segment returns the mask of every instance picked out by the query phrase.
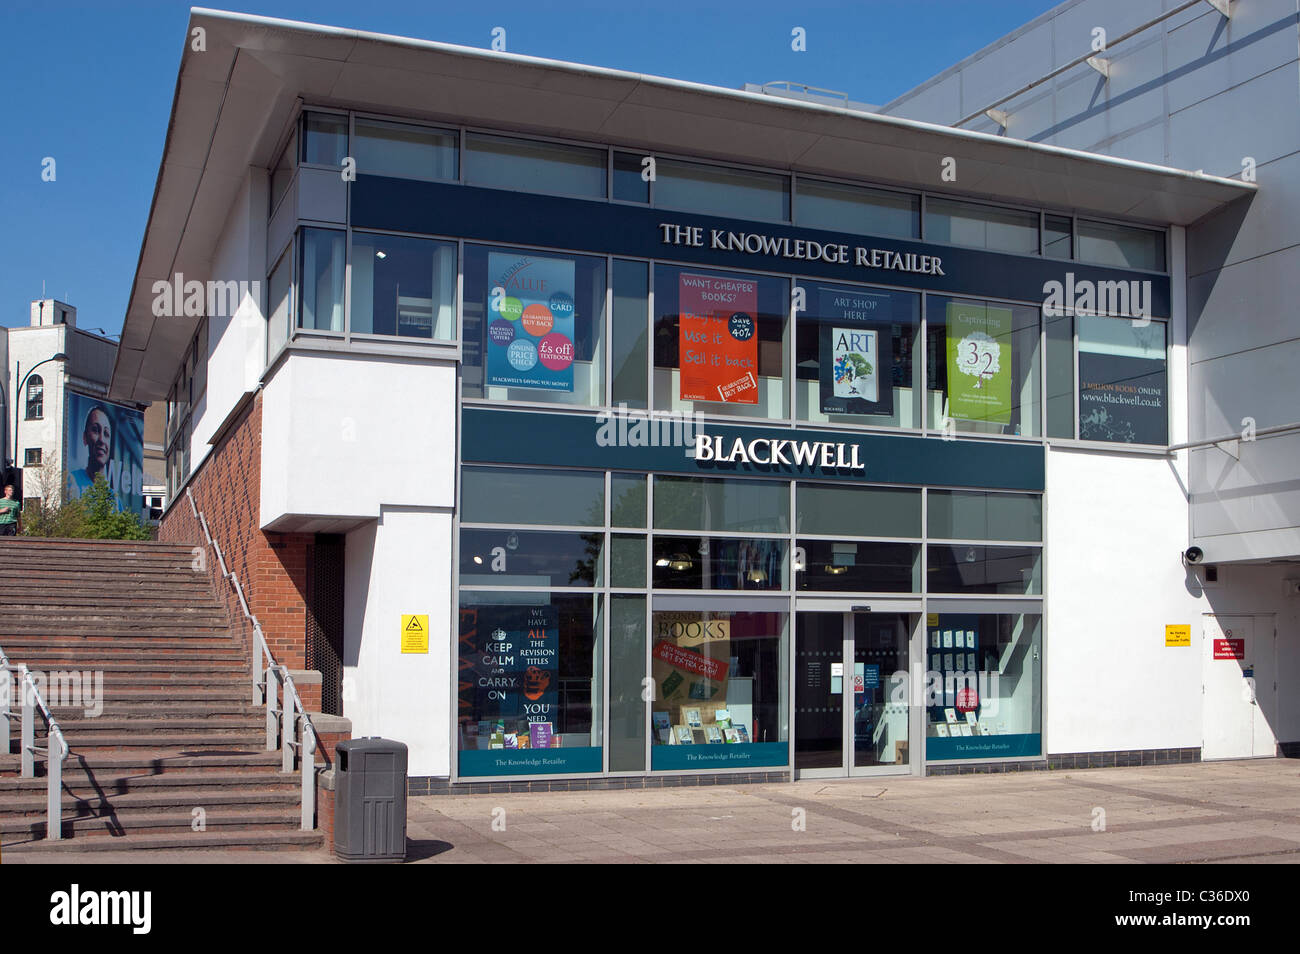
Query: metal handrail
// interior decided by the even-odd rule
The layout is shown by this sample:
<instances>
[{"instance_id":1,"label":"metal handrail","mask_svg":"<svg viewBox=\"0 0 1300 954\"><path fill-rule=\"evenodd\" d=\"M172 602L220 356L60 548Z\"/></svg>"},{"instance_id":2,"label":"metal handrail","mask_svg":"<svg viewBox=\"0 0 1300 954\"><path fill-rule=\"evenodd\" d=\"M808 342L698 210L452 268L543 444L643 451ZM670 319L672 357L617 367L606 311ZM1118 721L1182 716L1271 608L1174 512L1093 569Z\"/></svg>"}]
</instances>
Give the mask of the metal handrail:
<instances>
[{"instance_id":1,"label":"metal handrail","mask_svg":"<svg viewBox=\"0 0 1300 954\"><path fill-rule=\"evenodd\" d=\"M62 837L62 767L71 750L60 727L43 699L28 667L24 664L12 664L0 649L0 678L3 691L0 695L0 729L3 733L3 752L10 755L10 721L12 714L10 708L11 674L18 674L21 699L20 762L20 777L35 778L35 755L42 752L46 757L47 769L47 808L46 839L59 841ZM37 746L35 739L35 712L40 713L46 724L46 746ZM59 743L57 759L51 753L52 741Z\"/></svg>"},{"instance_id":2,"label":"metal handrail","mask_svg":"<svg viewBox=\"0 0 1300 954\"><path fill-rule=\"evenodd\" d=\"M250 671L254 704L266 706L266 747L268 751L280 748L282 755L282 772L292 772L296 749L301 775L302 810L301 815L301 830L315 829L315 795L314 754L317 748L318 736L287 667L276 664L258 621L249 609L245 595L235 573L227 567L220 547L211 534L204 514L196 507L190 487L185 489L193 513L200 525L207 543L215 552L222 577L229 582L237 598L241 612L251 625L253 634Z\"/></svg>"}]
</instances>

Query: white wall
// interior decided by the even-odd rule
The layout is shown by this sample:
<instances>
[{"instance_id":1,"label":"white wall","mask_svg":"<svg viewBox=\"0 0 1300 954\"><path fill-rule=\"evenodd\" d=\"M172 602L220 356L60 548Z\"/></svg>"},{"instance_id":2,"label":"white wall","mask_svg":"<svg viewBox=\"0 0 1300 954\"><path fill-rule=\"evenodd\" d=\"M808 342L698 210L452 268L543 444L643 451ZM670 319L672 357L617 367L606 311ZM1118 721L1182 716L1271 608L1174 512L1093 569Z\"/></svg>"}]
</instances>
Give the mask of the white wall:
<instances>
[{"instance_id":1,"label":"white wall","mask_svg":"<svg viewBox=\"0 0 1300 954\"><path fill-rule=\"evenodd\" d=\"M347 534L345 549L345 622L343 715L351 719L354 738L376 734L408 745L408 773L413 776L446 776L450 773L449 720L452 716L450 691L452 643L451 620L451 588L452 518L449 510L437 511L385 507L379 519ZM400 650L401 614L428 614L430 627L429 654L403 654Z\"/></svg>"},{"instance_id":2,"label":"white wall","mask_svg":"<svg viewBox=\"0 0 1300 954\"><path fill-rule=\"evenodd\" d=\"M1050 753L1122 749L1196 747L1200 745L1201 672L1199 651L1201 602L1189 590L1180 555L1187 545L1187 508L1181 481L1166 459L1053 448L1047 454L1046 586L1047 742ZM1192 624L1192 647L1166 648L1165 624Z\"/></svg>"},{"instance_id":3,"label":"white wall","mask_svg":"<svg viewBox=\"0 0 1300 954\"><path fill-rule=\"evenodd\" d=\"M262 412L261 527L284 526L295 516L379 517L382 506L432 508L453 506L456 446L455 363L323 352L289 354L264 387Z\"/></svg>"},{"instance_id":4,"label":"white wall","mask_svg":"<svg viewBox=\"0 0 1300 954\"><path fill-rule=\"evenodd\" d=\"M266 172L251 168L224 224L214 252L211 274L203 277L209 280L247 282L249 291L241 300L234 316L209 316L207 327L209 360L205 394L196 403L192 415L191 472L195 471L211 449L208 442L244 393L255 389L265 366L265 331L264 310L266 275L264 269L267 195Z\"/></svg>"},{"instance_id":5,"label":"white wall","mask_svg":"<svg viewBox=\"0 0 1300 954\"><path fill-rule=\"evenodd\" d=\"M1219 566L1219 584L1203 587L1196 573L1184 568L1179 555L1187 546L1187 509L1182 478L1167 460L1053 447L1047 456L1047 572L1046 577L1047 747L1053 753L1150 748L1199 747L1202 743L1202 614L1277 614L1279 704L1274 729L1280 741L1300 741L1300 703L1285 688L1300 679L1300 599L1284 597L1283 577L1300 578L1298 565ZM1165 647L1165 624L1190 624L1191 647Z\"/></svg>"}]
</instances>

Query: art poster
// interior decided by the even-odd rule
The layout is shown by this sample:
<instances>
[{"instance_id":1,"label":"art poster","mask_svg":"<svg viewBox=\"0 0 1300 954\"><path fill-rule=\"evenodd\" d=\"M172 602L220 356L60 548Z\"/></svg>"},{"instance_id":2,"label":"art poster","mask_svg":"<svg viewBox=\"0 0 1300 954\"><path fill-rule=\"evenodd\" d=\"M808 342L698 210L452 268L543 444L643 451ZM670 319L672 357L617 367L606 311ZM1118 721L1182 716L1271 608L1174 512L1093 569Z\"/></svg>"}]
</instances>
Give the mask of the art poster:
<instances>
[{"instance_id":1,"label":"art poster","mask_svg":"<svg viewBox=\"0 0 1300 954\"><path fill-rule=\"evenodd\" d=\"M113 494L118 511L144 515L143 480L143 412L68 390L65 403L65 440L64 457L67 479L68 499L80 498L93 485L97 476L103 476Z\"/></svg>"},{"instance_id":2,"label":"art poster","mask_svg":"<svg viewBox=\"0 0 1300 954\"><path fill-rule=\"evenodd\" d=\"M574 388L575 332L575 266L573 260L490 252L488 267L487 385L571 392Z\"/></svg>"},{"instance_id":3,"label":"art poster","mask_svg":"<svg viewBox=\"0 0 1300 954\"><path fill-rule=\"evenodd\" d=\"M888 296L853 290L822 288L819 293L820 343L819 387L821 412L828 414L893 415L892 350L892 330L889 322L891 301Z\"/></svg>"},{"instance_id":4,"label":"art poster","mask_svg":"<svg viewBox=\"0 0 1300 954\"><path fill-rule=\"evenodd\" d=\"M1081 439L1125 443L1162 445L1167 443L1168 427L1167 390L1164 329L1158 322L1140 326L1126 319L1079 316L1079 423Z\"/></svg>"},{"instance_id":5,"label":"art poster","mask_svg":"<svg viewBox=\"0 0 1300 954\"><path fill-rule=\"evenodd\" d=\"M462 610L460 658L461 712L476 714L478 719L503 722L507 731L514 731L530 739L531 723L546 723L553 727L558 721L558 673L559 631L557 609L553 606L489 606ZM551 731L549 727L545 732L549 741Z\"/></svg>"},{"instance_id":6,"label":"art poster","mask_svg":"<svg viewBox=\"0 0 1300 954\"><path fill-rule=\"evenodd\" d=\"M947 366L948 414L953 419L1009 424L1012 410L1012 313L1010 309L971 303L950 302L947 306Z\"/></svg>"},{"instance_id":7,"label":"art poster","mask_svg":"<svg viewBox=\"0 0 1300 954\"><path fill-rule=\"evenodd\" d=\"M706 401L755 405L759 398L757 314L758 287L757 280L682 273L679 279L679 338L680 372L679 397L685 401Z\"/></svg>"}]
</instances>

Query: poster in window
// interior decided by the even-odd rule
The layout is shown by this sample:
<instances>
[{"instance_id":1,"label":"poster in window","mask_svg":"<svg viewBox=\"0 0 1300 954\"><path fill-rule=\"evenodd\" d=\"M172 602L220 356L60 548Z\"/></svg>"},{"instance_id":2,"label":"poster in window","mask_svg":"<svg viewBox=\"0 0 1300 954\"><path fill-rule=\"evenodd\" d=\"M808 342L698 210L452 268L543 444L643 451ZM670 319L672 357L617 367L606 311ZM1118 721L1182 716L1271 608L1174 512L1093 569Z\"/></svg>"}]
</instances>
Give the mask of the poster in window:
<instances>
[{"instance_id":1,"label":"poster in window","mask_svg":"<svg viewBox=\"0 0 1300 954\"><path fill-rule=\"evenodd\" d=\"M575 332L575 263L571 260L496 252L490 252L488 266L487 385L570 392L574 389Z\"/></svg>"},{"instance_id":2,"label":"poster in window","mask_svg":"<svg viewBox=\"0 0 1300 954\"><path fill-rule=\"evenodd\" d=\"M757 280L683 273L679 276L679 338L680 372L679 397L685 401L705 401L754 405L758 403Z\"/></svg>"},{"instance_id":3,"label":"poster in window","mask_svg":"<svg viewBox=\"0 0 1300 954\"><path fill-rule=\"evenodd\" d=\"M1081 439L1122 443L1163 445L1167 443L1167 384L1163 325L1156 323L1140 325L1126 319L1079 316L1079 426Z\"/></svg>"},{"instance_id":4,"label":"poster in window","mask_svg":"<svg viewBox=\"0 0 1300 954\"><path fill-rule=\"evenodd\" d=\"M1010 309L973 303L951 302L947 306L947 364L948 416L959 420L1009 424L1012 410L1012 313Z\"/></svg>"},{"instance_id":5,"label":"poster in window","mask_svg":"<svg viewBox=\"0 0 1300 954\"><path fill-rule=\"evenodd\" d=\"M460 716L501 726L501 731L515 733L524 746L542 734L549 743L558 720L558 663L559 641L558 613L555 606L486 606L461 610L460 665ZM531 725L545 723L546 728L533 733Z\"/></svg>"},{"instance_id":6,"label":"poster in window","mask_svg":"<svg viewBox=\"0 0 1300 954\"><path fill-rule=\"evenodd\" d=\"M81 497L94 483L97 477L103 476L112 492L117 511L142 515L144 511L143 482L143 412L94 397L69 391L66 394L64 459L66 463L69 499Z\"/></svg>"},{"instance_id":7,"label":"poster in window","mask_svg":"<svg viewBox=\"0 0 1300 954\"><path fill-rule=\"evenodd\" d=\"M826 414L893 415L893 376L892 329L890 323L890 300L888 296L853 290L822 288L819 293L820 343L819 389L821 411Z\"/></svg>"}]
</instances>

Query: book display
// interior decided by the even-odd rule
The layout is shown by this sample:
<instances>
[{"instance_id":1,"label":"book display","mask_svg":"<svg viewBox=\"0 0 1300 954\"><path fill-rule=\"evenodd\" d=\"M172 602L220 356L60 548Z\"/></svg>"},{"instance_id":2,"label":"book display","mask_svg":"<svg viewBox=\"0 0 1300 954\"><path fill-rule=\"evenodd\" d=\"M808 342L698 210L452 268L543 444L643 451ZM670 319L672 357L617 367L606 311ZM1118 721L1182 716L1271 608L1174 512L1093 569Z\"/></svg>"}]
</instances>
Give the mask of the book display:
<instances>
[{"instance_id":1,"label":"book display","mask_svg":"<svg viewBox=\"0 0 1300 954\"><path fill-rule=\"evenodd\" d=\"M652 654L656 709L652 716L651 738L654 745L693 744L733 744L750 741L753 728L753 677L738 675L739 659L733 650L731 620L727 618L703 618L698 613L659 613L656 618L657 637ZM690 739L681 733L684 728Z\"/></svg>"},{"instance_id":2,"label":"book display","mask_svg":"<svg viewBox=\"0 0 1300 954\"><path fill-rule=\"evenodd\" d=\"M977 617L944 616L943 626L929 626L928 662L936 694L927 706L927 737L947 738L993 734L980 722L980 638Z\"/></svg>"}]
</instances>

